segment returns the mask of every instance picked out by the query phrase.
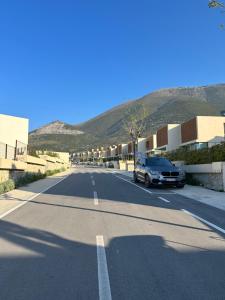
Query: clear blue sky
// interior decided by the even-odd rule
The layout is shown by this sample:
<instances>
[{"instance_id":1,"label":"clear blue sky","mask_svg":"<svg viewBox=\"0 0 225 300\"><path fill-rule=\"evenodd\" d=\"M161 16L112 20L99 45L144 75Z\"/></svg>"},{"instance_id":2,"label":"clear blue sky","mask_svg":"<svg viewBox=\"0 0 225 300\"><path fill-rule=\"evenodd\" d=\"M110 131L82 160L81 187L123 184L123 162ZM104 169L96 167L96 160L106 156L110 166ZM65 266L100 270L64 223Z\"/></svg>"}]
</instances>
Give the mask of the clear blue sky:
<instances>
[{"instance_id":1,"label":"clear blue sky","mask_svg":"<svg viewBox=\"0 0 225 300\"><path fill-rule=\"evenodd\" d=\"M84 121L122 102L139 97L159 88L200 85L225 82L225 31L220 30L218 26L225 17L218 12L207 8L208 0L85 0L66 0L12 1L8 0L0 2L0 113L28 117L30 121L30 130L57 119L74 124Z\"/></svg>"}]
</instances>

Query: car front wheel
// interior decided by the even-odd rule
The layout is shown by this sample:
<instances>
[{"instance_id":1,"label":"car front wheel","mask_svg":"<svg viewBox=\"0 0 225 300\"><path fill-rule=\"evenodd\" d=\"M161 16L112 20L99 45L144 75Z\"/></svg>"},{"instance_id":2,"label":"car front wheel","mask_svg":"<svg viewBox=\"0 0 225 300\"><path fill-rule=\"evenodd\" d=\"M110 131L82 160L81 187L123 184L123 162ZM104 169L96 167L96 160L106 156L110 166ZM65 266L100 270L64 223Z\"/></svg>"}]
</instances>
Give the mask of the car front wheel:
<instances>
[{"instance_id":1,"label":"car front wheel","mask_svg":"<svg viewBox=\"0 0 225 300\"><path fill-rule=\"evenodd\" d=\"M149 188L151 184L151 182L149 177L150 176L146 174L145 177L145 187Z\"/></svg>"}]
</instances>

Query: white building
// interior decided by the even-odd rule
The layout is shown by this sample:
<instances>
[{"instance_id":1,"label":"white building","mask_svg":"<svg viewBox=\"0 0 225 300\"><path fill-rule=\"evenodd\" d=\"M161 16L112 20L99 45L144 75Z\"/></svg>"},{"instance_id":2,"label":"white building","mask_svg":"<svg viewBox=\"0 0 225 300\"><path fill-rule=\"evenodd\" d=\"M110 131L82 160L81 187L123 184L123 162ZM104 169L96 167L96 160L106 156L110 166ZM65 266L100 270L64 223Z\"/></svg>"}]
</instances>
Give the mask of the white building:
<instances>
[{"instance_id":1,"label":"white building","mask_svg":"<svg viewBox=\"0 0 225 300\"><path fill-rule=\"evenodd\" d=\"M146 142L147 138L138 138L137 147L137 151L138 153L142 153L145 154L146 152Z\"/></svg>"},{"instance_id":2,"label":"white building","mask_svg":"<svg viewBox=\"0 0 225 300\"><path fill-rule=\"evenodd\" d=\"M11 145L9 146L15 147L17 142L19 142L26 145L28 144L28 134L29 120L25 118L21 118L7 115L0 114L0 142L6 144Z\"/></svg>"},{"instance_id":3,"label":"white building","mask_svg":"<svg viewBox=\"0 0 225 300\"><path fill-rule=\"evenodd\" d=\"M25 118L20 118L12 116L0 114L0 158L13 159L15 159L24 155L27 153L28 138L28 134L29 120Z\"/></svg>"},{"instance_id":4,"label":"white building","mask_svg":"<svg viewBox=\"0 0 225 300\"><path fill-rule=\"evenodd\" d=\"M171 151L176 149L179 148L179 147L181 143L181 125L179 124L167 124L167 125L163 127L158 130L156 135L157 141L157 150L166 151Z\"/></svg>"}]
</instances>

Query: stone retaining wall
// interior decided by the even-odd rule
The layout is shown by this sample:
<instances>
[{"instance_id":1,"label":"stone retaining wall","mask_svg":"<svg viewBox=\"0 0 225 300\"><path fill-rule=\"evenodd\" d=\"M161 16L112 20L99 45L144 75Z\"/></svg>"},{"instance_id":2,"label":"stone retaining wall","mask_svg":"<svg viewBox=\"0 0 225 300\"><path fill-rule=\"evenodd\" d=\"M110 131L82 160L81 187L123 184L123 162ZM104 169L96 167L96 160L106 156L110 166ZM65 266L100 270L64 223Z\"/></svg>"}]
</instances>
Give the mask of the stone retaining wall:
<instances>
[{"instance_id":1,"label":"stone retaining wall","mask_svg":"<svg viewBox=\"0 0 225 300\"><path fill-rule=\"evenodd\" d=\"M54 170L63 168L67 168L70 166L66 163L64 163L61 159L53 158L45 155L45 159L27 155L23 157L22 156L21 161L17 161L5 159L0 159L0 183L8 180L9 179L13 179L15 180L23 176L26 172L33 173L41 173L43 174L50 170Z\"/></svg>"},{"instance_id":2,"label":"stone retaining wall","mask_svg":"<svg viewBox=\"0 0 225 300\"><path fill-rule=\"evenodd\" d=\"M183 169L186 173L191 174L193 178L197 180L201 184L205 187L211 189L219 191L225 191L225 162L216 162L209 164L187 165L183 164L185 163L180 161L178 162L174 162L176 166L178 166Z\"/></svg>"}]
</instances>

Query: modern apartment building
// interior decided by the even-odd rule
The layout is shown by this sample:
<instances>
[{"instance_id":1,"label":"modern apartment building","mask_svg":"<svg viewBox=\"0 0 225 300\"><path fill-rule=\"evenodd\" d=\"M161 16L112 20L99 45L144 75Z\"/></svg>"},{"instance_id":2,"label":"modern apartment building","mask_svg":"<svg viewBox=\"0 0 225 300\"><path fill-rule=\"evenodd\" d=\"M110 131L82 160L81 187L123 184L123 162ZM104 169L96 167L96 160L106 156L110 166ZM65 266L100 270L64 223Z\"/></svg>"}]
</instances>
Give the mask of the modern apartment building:
<instances>
[{"instance_id":1,"label":"modern apartment building","mask_svg":"<svg viewBox=\"0 0 225 300\"><path fill-rule=\"evenodd\" d=\"M15 159L16 155L20 156L26 154L27 150L28 140L28 134L29 120L25 118L21 118L7 115L0 114L0 157L4 158Z\"/></svg>"},{"instance_id":2,"label":"modern apartment building","mask_svg":"<svg viewBox=\"0 0 225 300\"><path fill-rule=\"evenodd\" d=\"M0 142L10 145L15 147L17 141L18 141L26 145L28 144L28 134L29 120L25 118L21 118L7 115L0 114Z\"/></svg>"},{"instance_id":3,"label":"modern apartment building","mask_svg":"<svg viewBox=\"0 0 225 300\"><path fill-rule=\"evenodd\" d=\"M138 138L137 147L137 153L146 153L146 142L147 138Z\"/></svg>"},{"instance_id":4,"label":"modern apartment building","mask_svg":"<svg viewBox=\"0 0 225 300\"><path fill-rule=\"evenodd\" d=\"M115 158L116 156L116 150L117 152L116 148L117 150L117 146L113 145L115 146L111 146L111 158Z\"/></svg>"},{"instance_id":5,"label":"modern apartment building","mask_svg":"<svg viewBox=\"0 0 225 300\"><path fill-rule=\"evenodd\" d=\"M128 153L128 144L121 144L117 145L116 151L116 155L120 158L123 159Z\"/></svg>"},{"instance_id":6,"label":"modern apartment building","mask_svg":"<svg viewBox=\"0 0 225 300\"><path fill-rule=\"evenodd\" d=\"M156 134L152 134L154 135L149 135L151 136L147 137L146 142L146 153L147 155L154 154L156 152L157 144L157 139Z\"/></svg>"},{"instance_id":7,"label":"modern apartment building","mask_svg":"<svg viewBox=\"0 0 225 300\"><path fill-rule=\"evenodd\" d=\"M69 152L55 152L54 150L55 155L56 153L58 157L66 163L69 163L70 159L70 155Z\"/></svg>"},{"instance_id":8,"label":"modern apartment building","mask_svg":"<svg viewBox=\"0 0 225 300\"><path fill-rule=\"evenodd\" d=\"M131 140L128 144L128 155L133 155L134 153L134 148L133 150L134 146L132 141Z\"/></svg>"},{"instance_id":9,"label":"modern apartment building","mask_svg":"<svg viewBox=\"0 0 225 300\"><path fill-rule=\"evenodd\" d=\"M181 146L185 146L192 150L197 149L205 148L207 147L211 147L225 140L225 117L221 116L197 116L190 120L181 124Z\"/></svg>"},{"instance_id":10,"label":"modern apartment building","mask_svg":"<svg viewBox=\"0 0 225 300\"><path fill-rule=\"evenodd\" d=\"M181 125L179 124L167 124L167 125L163 127L158 130L156 135L157 143L157 150L164 151L171 151L176 149L180 146L181 142Z\"/></svg>"}]
</instances>

